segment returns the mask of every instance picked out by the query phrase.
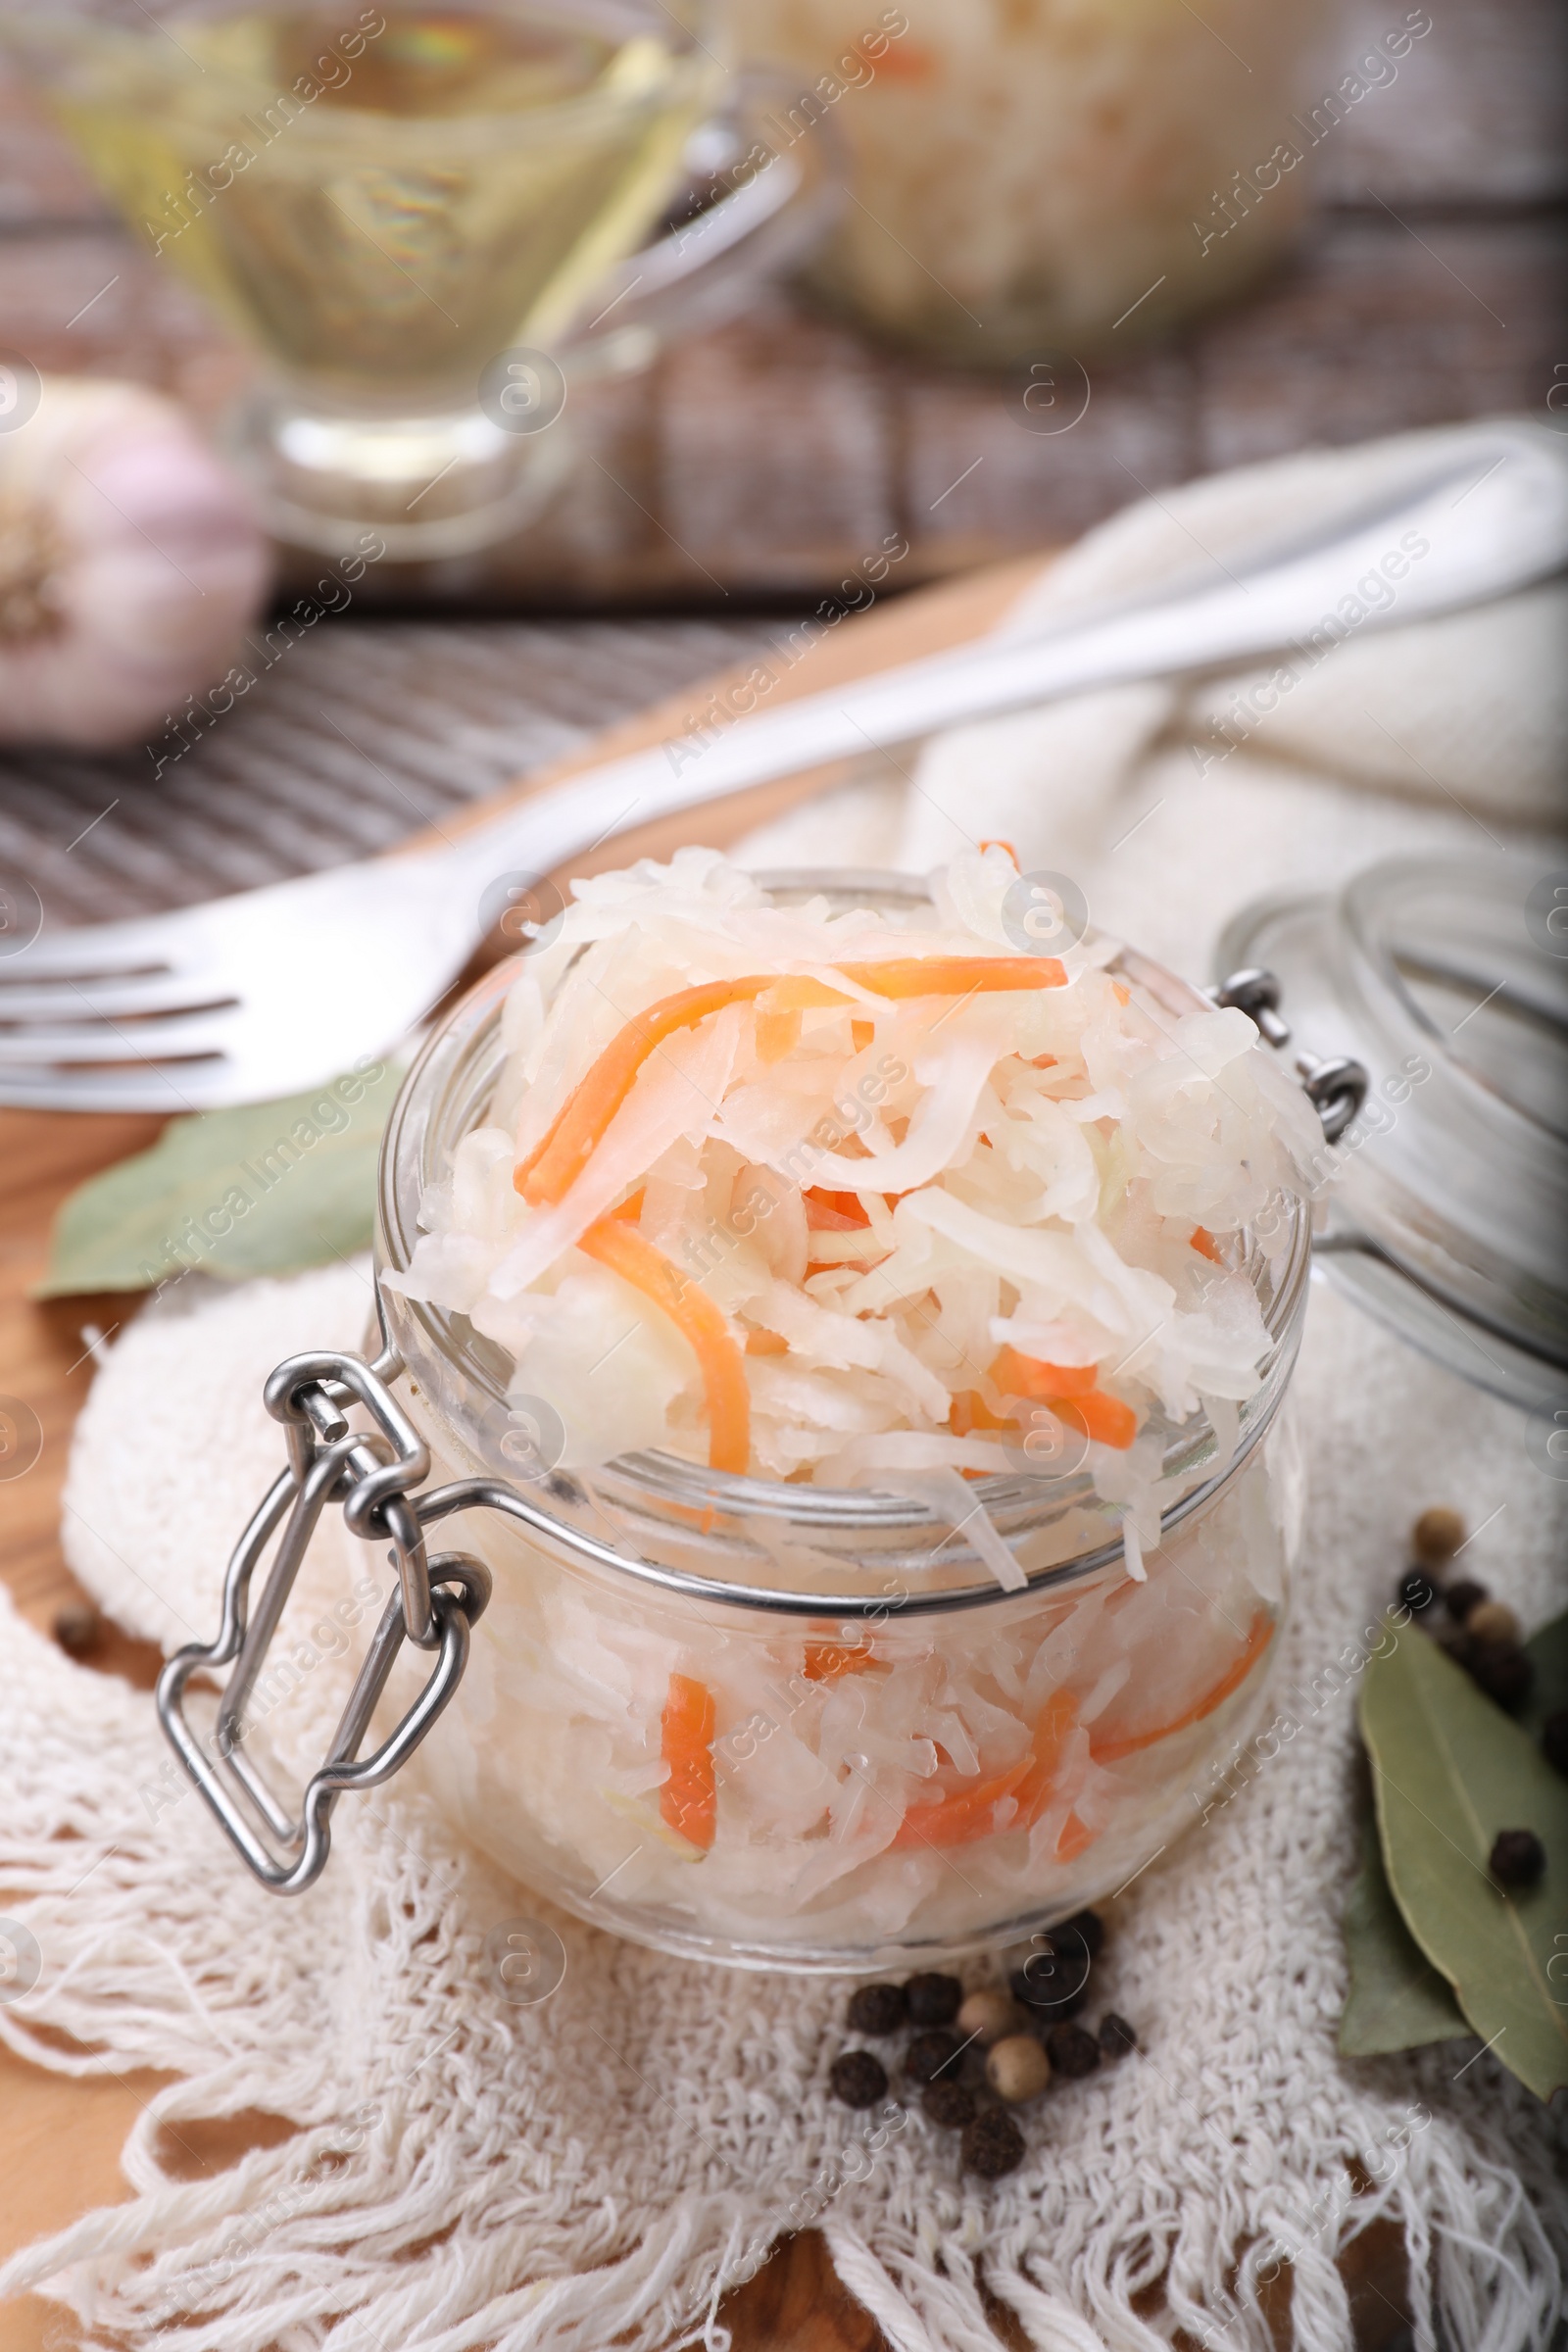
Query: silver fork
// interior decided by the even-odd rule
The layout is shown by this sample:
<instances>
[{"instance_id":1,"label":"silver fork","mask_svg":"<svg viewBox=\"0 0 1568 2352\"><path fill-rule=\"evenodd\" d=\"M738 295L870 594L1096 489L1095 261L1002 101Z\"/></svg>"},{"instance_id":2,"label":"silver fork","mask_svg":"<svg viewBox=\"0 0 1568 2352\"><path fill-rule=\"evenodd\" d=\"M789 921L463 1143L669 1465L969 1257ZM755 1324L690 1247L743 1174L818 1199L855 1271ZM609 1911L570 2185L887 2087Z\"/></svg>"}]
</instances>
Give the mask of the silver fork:
<instances>
[{"instance_id":1,"label":"silver fork","mask_svg":"<svg viewBox=\"0 0 1568 2352\"><path fill-rule=\"evenodd\" d=\"M521 910L529 885L621 831L825 762L1094 686L1195 671L1273 652L1315 630L1356 583L1417 533L1429 551L1406 565L1392 603L1358 624L1369 629L1483 601L1550 574L1568 561L1568 465L1558 436L1529 424L1504 422L1449 435L1412 455L1395 483L1321 517L1312 531L1212 564L1196 576L1067 618L1026 640L993 637L740 720L707 744L662 745L583 770L472 822L448 846L387 856L157 917L11 941L0 934L0 1102L50 1109L179 1111L265 1100L311 1088L408 1037L463 967L508 891Z\"/></svg>"}]
</instances>

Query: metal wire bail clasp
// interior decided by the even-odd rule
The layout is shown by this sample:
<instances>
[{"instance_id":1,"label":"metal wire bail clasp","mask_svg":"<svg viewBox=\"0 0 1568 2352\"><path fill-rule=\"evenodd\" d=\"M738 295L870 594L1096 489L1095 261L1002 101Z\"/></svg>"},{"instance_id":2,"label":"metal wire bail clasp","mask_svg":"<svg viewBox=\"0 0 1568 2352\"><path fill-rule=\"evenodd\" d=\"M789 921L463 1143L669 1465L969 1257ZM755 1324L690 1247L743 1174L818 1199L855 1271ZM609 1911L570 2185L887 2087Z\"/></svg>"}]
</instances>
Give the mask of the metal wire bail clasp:
<instances>
[{"instance_id":1,"label":"metal wire bail clasp","mask_svg":"<svg viewBox=\"0 0 1568 2352\"><path fill-rule=\"evenodd\" d=\"M1370 1082L1369 1071L1360 1060L1343 1055L1327 1058L1298 1053L1296 1065L1304 1092L1320 1114L1326 1142L1334 1145L1347 1132L1364 1104ZM1253 1019L1266 1043L1280 1050L1291 1042L1291 1029L1280 1010L1282 991L1278 977L1264 968L1250 966L1232 972L1210 993L1216 1004L1239 1008Z\"/></svg>"},{"instance_id":2,"label":"metal wire bail clasp","mask_svg":"<svg viewBox=\"0 0 1568 2352\"><path fill-rule=\"evenodd\" d=\"M189 1644L167 1662L156 1689L159 1719L180 1761L254 1875L278 1893L300 1893L314 1882L328 1858L330 1810L343 1790L381 1786L408 1759L453 1695L466 1664L470 1627L487 1605L491 1579L481 1563L456 1552L428 1560L418 1503L410 1494L429 1475L429 1451L387 1386L403 1366L389 1347L371 1363L351 1353L321 1352L292 1357L277 1367L265 1387L267 1408L286 1429L290 1458L236 1545L226 1573L220 1630L212 1645ZM249 1706L318 1520L330 1503L341 1503L349 1529L367 1541L388 1540L400 1580L381 1615L322 1764L309 1780L295 1813L277 1797L245 1750ZM362 1763L358 1751L405 1639L437 1654L421 1692L388 1738ZM185 1692L193 1675L232 1665L210 1729L199 1733L187 1717ZM273 1536L277 1545L254 1610L251 1584ZM345 1408L358 1403L376 1424L371 1432L351 1431Z\"/></svg>"}]
</instances>

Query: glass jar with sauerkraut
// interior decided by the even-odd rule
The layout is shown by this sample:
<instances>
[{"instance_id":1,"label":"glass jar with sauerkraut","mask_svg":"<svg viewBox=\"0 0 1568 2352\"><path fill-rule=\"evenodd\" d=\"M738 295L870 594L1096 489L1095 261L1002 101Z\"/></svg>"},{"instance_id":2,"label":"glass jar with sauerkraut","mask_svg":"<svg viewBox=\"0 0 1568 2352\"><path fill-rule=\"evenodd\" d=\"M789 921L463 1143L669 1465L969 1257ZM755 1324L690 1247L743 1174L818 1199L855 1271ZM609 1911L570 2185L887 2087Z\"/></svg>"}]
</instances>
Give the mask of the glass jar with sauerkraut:
<instances>
[{"instance_id":1,"label":"glass jar with sauerkraut","mask_svg":"<svg viewBox=\"0 0 1568 2352\"><path fill-rule=\"evenodd\" d=\"M403 1404L443 1475L524 1498L509 1517L466 1521L493 1583L459 1698L418 1763L440 1805L506 1869L583 1917L663 1948L744 1965L854 1970L1022 1936L1119 1886L1200 1815L1213 1768L1255 1720L1283 1614L1301 1494L1282 1407L1304 1309L1317 1115L1238 1012L1093 931L1046 955L1013 917L1020 877L996 846L929 877L750 876L707 850L585 882L523 955L489 975L428 1043L404 1087L382 1153L378 1277Z\"/></svg>"},{"instance_id":2,"label":"glass jar with sauerkraut","mask_svg":"<svg viewBox=\"0 0 1568 2352\"><path fill-rule=\"evenodd\" d=\"M1268 268L1298 229L1314 147L1369 85L1352 74L1321 90L1308 74L1331 18L1292 0L726 0L737 45L787 74L799 93L772 116L771 143L787 147L827 117L852 199L808 274L819 291L889 336L957 363L990 368L1065 351L1081 359L1148 337L1231 298ZM1027 406L1034 430L1070 422L1074 403L1051 405L1042 386ZM1379 54L1373 74L1392 80L1397 68Z\"/></svg>"}]
</instances>

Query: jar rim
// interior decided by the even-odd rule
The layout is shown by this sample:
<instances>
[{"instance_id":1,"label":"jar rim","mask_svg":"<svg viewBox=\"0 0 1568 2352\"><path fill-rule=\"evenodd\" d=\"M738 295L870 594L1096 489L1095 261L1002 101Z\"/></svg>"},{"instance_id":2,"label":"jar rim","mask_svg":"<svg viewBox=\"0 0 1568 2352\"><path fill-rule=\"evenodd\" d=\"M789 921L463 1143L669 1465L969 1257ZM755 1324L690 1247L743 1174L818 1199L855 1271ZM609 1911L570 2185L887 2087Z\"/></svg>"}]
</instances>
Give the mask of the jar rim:
<instances>
[{"instance_id":1,"label":"jar rim","mask_svg":"<svg viewBox=\"0 0 1568 2352\"><path fill-rule=\"evenodd\" d=\"M407 1270L421 1193L432 1175L424 1152L435 1110L458 1090L458 1113L445 1122L444 1143L475 1126L491 1081L472 1064L496 1039L503 1002L524 957L514 956L491 968L428 1036L402 1082L383 1139L379 1160L375 1282L383 1327L414 1374L434 1364L452 1368L486 1396L485 1414L507 1407L502 1349L463 1330L467 1318L387 1290L382 1274ZM849 1535L952 1524L912 1495L756 1479L652 1450L619 1456L593 1475L633 1501L690 1522L724 1514L751 1524L770 1520ZM866 1619L890 1608L883 1592L778 1590L673 1566L607 1544L576 1522L547 1510L542 1498L582 1499L582 1472L554 1471L529 1484L542 1499L513 1490L506 1502L497 1479L466 1480L543 1540L563 1546L583 1563L716 1602L814 1618ZM1233 1447L1219 1470L1191 1484L1161 1514L1161 1532L1190 1518L1238 1473L1273 1421L1295 1356L1310 1265L1310 1210L1301 1194L1286 1193L1291 1231L1278 1278L1260 1307L1272 1346ZM1028 1571L1019 1589L1004 1588L978 1551L958 1541L942 1545L945 1570L976 1570L973 1580L902 1595L898 1615L928 1614L1016 1599L1099 1574L1125 1554L1119 1534ZM1089 1497L1105 1519L1115 1507L1100 1501L1084 1480L1016 1472L974 1480L974 1499L1018 1534ZM923 882L909 875L834 870L770 872L756 877L776 898L827 891L862 904L870 893L908 906L930 901ZM1174 1017L1214 1006L1196 987L1132 948L1120 946L1104 967ZM1164 1474L1197 1467L1219 1446L1210 1421L1201 1411L1170 1435ZM683 1530L684 1548L734 1549L734 1538L706 1539L700 1524ZM878 1550L873 1562L884 1569L913 1566L910 1554ZM478 1430L465 1426L454 1433L479 1454Z\"/></svg>"}]
</instances>

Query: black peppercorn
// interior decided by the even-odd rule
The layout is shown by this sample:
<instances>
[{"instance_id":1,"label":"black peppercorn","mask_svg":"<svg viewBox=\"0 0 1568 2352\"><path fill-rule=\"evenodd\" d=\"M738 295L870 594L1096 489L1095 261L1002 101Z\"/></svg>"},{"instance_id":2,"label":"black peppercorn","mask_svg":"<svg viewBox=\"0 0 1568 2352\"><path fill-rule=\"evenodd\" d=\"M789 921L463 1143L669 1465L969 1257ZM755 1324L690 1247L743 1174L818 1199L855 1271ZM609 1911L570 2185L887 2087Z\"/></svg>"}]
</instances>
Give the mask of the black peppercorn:
<instances>
[{"instance_id":1,"label":"black peppercorn","mask_svg":"<svg viewBox=\"0 0 1568 2352\"><path fill-rule=\"evenodd\" d=\"M843 2103L854 2109L868 2108L887 2095L888 2078L880 2061L868 2050L855 2049L844 2052L832 2062L829 2078L832 2094Z\"/></svg>"},{"instance_id":2,"label":"black peppercorn","mask_svg":"<svg viewBox=\"0 0 1568 2352\"><path fill-rule=\"evenodd\" d=\"M974 2098L966 2087L946 2076L925 2086L922 2096L923 2111L930 2121L945 2129L963 2129L971 2123L975 2114Z\"/></svg>"},{"instance_id":3,"label":"black peppercorn","mask_svg":"<svg viewBox=\"0 0 1568 2352\"><path fill-rule=\"evenodd\" d=\"M1083 2077L1095 2071L1101 2063L1101 2049L1094 2036L1079 2025L1059 2022L1052 2027L1046 2038L1046 2044L1054 2072L1064 2079Z\"/></svg>"},{"instance_id":4,"label":"black peppercorn","mask_svg":"<svg viewBox=\"0 0 1568 2352\"><path fill-rule=\"evenodd\" d=\"M1498 1705L1510 1713L1518 1710L1528 1697L1534 1682L1534 1662L1519 1644L1502 1642L1475 1642L1462 1661L1480 1689Z\"/></svg>"},{"instance_id":5,"label":"black peppercorn","mask_svg":"<svg viewBox=\"0 0 1568 2352\"><path fill-rule=\"evenodd\" d=\"M1092 1910L1084 1909L1050 1932L1052 1939L1061 1950L1065 1943L1071 1948L1067 1939L1076 1937L1081 1939L1090 1958L1097 1958L1103 1946L1105 1932L1103 1921Z\"/></svg>"},{"instance_id":6,"label":"black peppercorn","mask_svg":"<svg viewBox=\"0 0 1568 2352\"><path fill-rule=\"evenodd\" d=\"M1545 1760L1559 1773L1568 1776L1568 1709L1560 1709L1549 1714L1544 1722L1541 1734L1541 1747Z\"/></svg>"},{"instance_id":7,"label":"black peppercorn","mask_svg":"<svg viewBox=\"0 0 1568 2352\"><path fill-rule=\"evenodd\" d=\"M1487 1589L1475 1580L1460 1578L1446 1586L1445 1596L1449 1613L1455 1621L1462 1624L1472 1609L1489 1597Z\"/></svg>"},{"instance_id":8,"label":"black peppercorn","mask_svg":"<svg viewBox=\"0 0 1568 2352\"><path fill-rule=\"evenodd\" d=\"M1439 1588L1426 1570L1415 1567L1406 1571L1399 1581L1396 1590L1396 1600L1415 1614L1423 1614L1433 1606L1439 1597Z\"/></svg>"},{"instance_id":9,"label":"black peppercorn","mask_svg":"<svg viewBox=\"0 0 1568 2352\"><path fill-rule=\"evenodd\" d=\"M92 1654L100 1645L103 1636L103 1620L99 1609L91 1601L70 1604L60 1609L54 1617L52 1630L59 1645L71 1656L79 1659Z\"/></svg>"},{"instance_id":10,"label":"black peppercorn","mask_svg":"<svg viewBox=\"0 0 1568 2352\"><path fill-rule=\"evenodd\" d=\"M963 2130L962 2160L964 2168L990 2180L1014 2171L1022 2160L1025 2150L1023 2135L1009 2115L1000 2108L983 2111Z\"/></svg>"},{"instance_id":11,"label":"black peppercorn","mask_svg":"<svg viewBox=\"0 0 1568 2352\"><path fill-rule=\"evenodd\" d=\"M923 1973L910 1978L904 1988L910 2024L924 2028L946 2026L952 2023L962 2001L962 1985L956 1978L937 1973Z\"/></svg>"},{"instance_id":12,"label":"black peppercorn","mask_svg":"<svg viewBox=\"0 0 1568 2352\"><path fill-rule=\"evenodd\" d=\"M1494 1881L1502 1887L1523 1889L1534 1886L1540 1880L1545 1865L1545 1851L1540 1838L1529 1829L1512 1829L1500 1832L1494 1842L1489 1859L1489 1870Z\"/></svg>"},{"instance_id":13,"label":"black peppercorn","mask_svg":"<svg viewBox=\"0 0 1568 2352\"><path fill-rule=\"evenodd\" d=\"M1063 1926L1042 1938L1021 1968L1012 1972L1008 1981L1015 1999L1038 2017L1059 2019L1073 2017L1087 2000L1093 1959L1086 1936Z\"/></svg>"},{"instance_id":14,"label":"black peppercorn","mask_svg":"<svg viewBox=\"0 0 1568 2352\"><path fill-rule=\"evenodd\" d=\"M1098 2031L1098 2039L1101 2050L1108 2058L1117 2058L1138 2049L1136 2031L1123 2017L1113 2011L1104 2014Z\"/></svg>"},{"instance_id":15,"label":"black peppercorn","mask_svg":"<svg viewBox=\"0 0 1568 2352\"><path fill-rule=\"evenodd\" d=\"M887 2036L898 2031L905 2021L906 2010L905 1989L897 1984L880 1983L861 1985L853 1994L848 2005L847 2020L851 2032L873 2036Z\"/></svg>"},{"instance_id":16,"label":"black peppercorn","mask_svg":"<svg viewBox=\"0 0 1568 2352\"><path fill-rule=\"evenodd\" d=\"M915 2035L907 2045L904 2062L905 2073L909 2082L919 2084L930 2083L946 2071L951 2072L951 2065L961 2045L954 2034L943 2029L934 2029Z\"/></svg>"}]
</instances>

